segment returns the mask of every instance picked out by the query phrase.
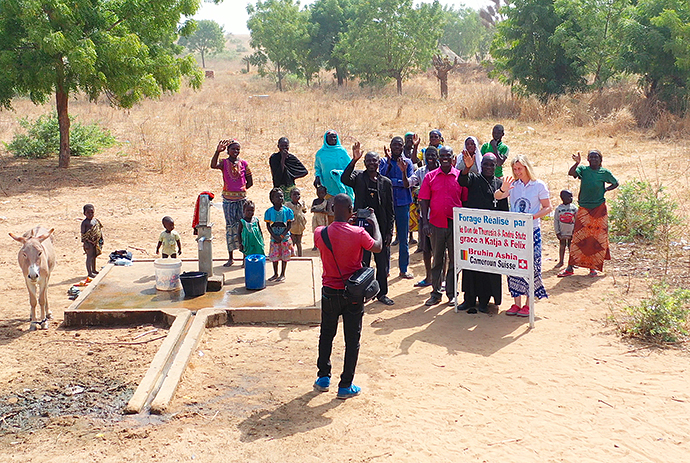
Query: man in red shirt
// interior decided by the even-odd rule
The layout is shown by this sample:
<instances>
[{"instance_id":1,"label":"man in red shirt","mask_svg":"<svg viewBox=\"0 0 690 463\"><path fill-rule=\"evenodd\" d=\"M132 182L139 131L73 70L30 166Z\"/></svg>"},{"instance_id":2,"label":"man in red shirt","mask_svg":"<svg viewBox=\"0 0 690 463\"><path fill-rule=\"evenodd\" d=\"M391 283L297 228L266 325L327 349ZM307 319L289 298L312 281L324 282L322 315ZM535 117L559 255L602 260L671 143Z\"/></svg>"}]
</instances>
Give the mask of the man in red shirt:
<instances>
[{"instance_id":1,"label":"man in red shirt","mask_svg":"<svg viewBox=\"0 0 690 463\"><path fill-rule=\"evenodd\" d=\"M331 368L330 359L334 337L337 331L338 319L342 315L345 340L344 365L339 384L337 398L346 399L358 395L362 389L352 383L358 358L364 308L363 301L352 301L344 297L345 281L356 271L362 267L362 252L366 250L376 253L381 252L383 245L378 223L373 211L367 221L372 231L371 235L363 228L348 223L353 218L352 201L347 194L337 194L333 200L334 222L326 228L333 250L329 249L322 237L323 227L318 227L314 232L314 242L320 253L323 267L322 282L322 306L318 361L317 359L318 377L314 385L315 391L327 392L330 386Z\"/></svg>"},{"instance_id":2,"label":"man in red shirt","mask_svg":"<svg viewBox=\"0 0 690 463\"><path fill-rule=\"evenodd\" d=\"M441 285L444 262L444 253L448 250L448 263L446 275L446 291L450 306L454 304L456 280L454 265L453 220L453 207L462 207L462 202L467 199L467 188L463 187L458 184L459 171L452 165L453 149L448 146L442 146L439 150L439 161L440 167L425 176L419 192L421 211L420 219L422 226L423 233L430 237L432 250L432 267L431 271L432 285L432 293L424 305L431 306L441 303Z\"/></svg>"}]
</instances>

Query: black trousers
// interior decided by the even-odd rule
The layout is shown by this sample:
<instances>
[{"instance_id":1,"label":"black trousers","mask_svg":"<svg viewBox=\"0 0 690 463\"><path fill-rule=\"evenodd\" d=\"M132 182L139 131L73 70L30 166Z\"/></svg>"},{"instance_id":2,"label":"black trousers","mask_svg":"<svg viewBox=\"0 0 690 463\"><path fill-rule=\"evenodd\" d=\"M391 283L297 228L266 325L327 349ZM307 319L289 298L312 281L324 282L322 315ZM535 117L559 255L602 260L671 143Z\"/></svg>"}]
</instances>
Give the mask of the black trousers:
<instances>
[{"instance_id":1,"label":"black trousers","mask_svg":"<svg viewBox=\"0 0 690 463\"><path fill-rule=\"evenodd\" d=\"M390 246L385 246L380 253L373 253L376 266L376 280L378 281L380 290L376 297L380 299L388 294L388 281L387 281L390 265ZM372 251L363 250L362 265L366 267L370 267Z\"/></svg>"},{"instance_id":2,"label":"black trousers","mask_svg":"<svg viewBox=\"0 0 690 463\"><path fill-rule=\"evenodd\" d=\"M451 300L456 294L455 286L456 282L454 264L454 249L452 219L448 219L448 228L441 228L431 225L432 266L431 270L432 286L432 293L441 296L441 283L445 277L446 285L445 289L447 297ZM447 249L448 253L447 268L445 276L443 275L444 265L444 255Z\"/></svg>"},{"instance_id":3,"label":"black trousers","mask_svg":"<svg viewBox=\"0 0 690 463\"><path fill-rule=\"evenodd\" d=\"M331 363L330 358L340 316L342 316L345 342L345 350L343 371L340 378L339 387L346 388L351 386L354 376L359 353L364 307L363 303L352 303L343 296L343 291L323 286L322 291L322 301L321 322L319 342L319 353L317 362L318 372L318 377L331 377Z\"/></svg>"}]
</instances>

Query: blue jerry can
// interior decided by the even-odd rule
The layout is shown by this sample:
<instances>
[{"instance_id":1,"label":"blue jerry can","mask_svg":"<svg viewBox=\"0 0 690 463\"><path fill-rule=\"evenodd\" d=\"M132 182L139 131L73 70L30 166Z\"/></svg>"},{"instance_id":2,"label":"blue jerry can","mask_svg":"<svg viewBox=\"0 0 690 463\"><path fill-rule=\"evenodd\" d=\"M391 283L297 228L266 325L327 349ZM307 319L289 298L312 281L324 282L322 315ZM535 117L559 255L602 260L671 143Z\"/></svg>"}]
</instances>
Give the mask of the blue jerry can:
<instances>
[{"instance_id":1,"label":"blue jerry can","mask_svg":"<svg viewBox=\"0 0 690 463\"><path fill-rule=\"evenodd\" d=\"M260 290L265 288L266 284L266 277L265 268L266 258L264 255L255 254L249 255L245 258L245 285L247 290Z\"/></svg>"}]
</instances>

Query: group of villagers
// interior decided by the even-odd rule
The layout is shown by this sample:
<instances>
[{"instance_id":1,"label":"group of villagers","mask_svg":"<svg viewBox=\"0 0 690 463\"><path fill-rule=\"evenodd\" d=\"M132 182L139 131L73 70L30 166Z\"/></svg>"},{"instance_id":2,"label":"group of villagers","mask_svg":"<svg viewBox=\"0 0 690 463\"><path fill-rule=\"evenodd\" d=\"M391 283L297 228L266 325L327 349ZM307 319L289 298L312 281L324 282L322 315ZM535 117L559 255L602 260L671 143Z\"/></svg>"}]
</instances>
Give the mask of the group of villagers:
<instances>
[{"instance_id":1,"label":"group of villagers","mask_svg":"<svg viewBox=\"0 0 690 463\"><path fill-rule=\"evenodd\" d=\"M431 306L440 303L444 285L449 304L456 305L452 224L452 208L457 207L528 213L533 217L534 267L534 294L530 294L525 278L508 276L508 287L514 302L505 315L529 316L529 297L547 298L541 275L541 219L553 211L548 186L536 177L532 164L523 153L510 157L508 146L503 142L504 128L497 124L493 129L491 140L481 145L475 136L466 137L462 151L456 156L451 147L445 144L440 130L430 131L428 148L419 149L420 137L411 131L403 137L394 137L383 158L374 152L368 152L364 162L370 154L375 155L377 173L390 177L393 188L391 218L377 218L384 239L383 260L375 259L378 273L389 274L390 247L398 244L400 278L414 278L409 269L409 244L416 244L412 232L419 231L418 251L423 252L426 276L414 286L432 286L432 292L425 304ZM569 250L568 264L558 277L573 276L577 267L589 269L590 277L602 272L604 261L610 259L607 211L604 195L618 186L618 182L609 170L602 167L602 153L592 149L587 156L588 166L581 165L580 153L572 155L574 163L567 174L580 180L579 207L572 205L573 194L566 189L560 192L561 203L554 212L554 229L560 244L558 266L564 265L565 250ZM296 156L289 152L289 140L283 136L278 142L278 151L270 156L269 161L274 186L269 195L272 206L264 214L265 226L270 236L269 259L273 264L274 274L269 280L284 281L287 263L292 255L302 255L301 239L307 224L307 208L294 181L308 175L308 170ZM226 238L229 256L226 266L233 265L235 249L245 254L264 254L264 243L259 220L254 216L255 204L247 198L247 191L253 183L250 167L240 156L240 142L233 140L220 140L210 166L223 172L223 206L226 222ZM311 207L313 228L331 223L333 219L332 198L341 193L347 193L356 204L363 204L347 180L352 174L352 166L361 156L358 142L354 162L335 131L330 129L324 135L323 145L314 156L314 168L316 195ZM500 275L464 270L462 278L463 301L457 307L470 313L487 312L491 297L497 306L502 303L502 279ZM228 157L219 161L220 154L227 150ZM394 227L397 231L396 240L392 239ZM363 190L360 195L374 194ZM504 172L507 163L511 172ZM283 268L278 272L279 261Z\"/></svg>"}]
</instances>

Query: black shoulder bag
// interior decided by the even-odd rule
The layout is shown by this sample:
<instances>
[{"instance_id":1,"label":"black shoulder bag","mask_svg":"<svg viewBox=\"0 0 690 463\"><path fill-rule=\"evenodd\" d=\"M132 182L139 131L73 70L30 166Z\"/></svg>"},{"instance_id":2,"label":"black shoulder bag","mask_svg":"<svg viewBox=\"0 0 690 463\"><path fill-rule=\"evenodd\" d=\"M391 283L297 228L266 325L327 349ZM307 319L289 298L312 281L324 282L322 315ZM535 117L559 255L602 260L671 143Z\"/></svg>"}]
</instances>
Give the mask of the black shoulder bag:
<instances>
[{"instance_id":1,"label":"black shoulder bag","mask_svg":"<svg viewBox=\"0 0 690 463\"><path fill-rule=\"evenodd\" d=\"M324 227L321 232L322 239L332 254L341 279L343 280L345 287L344 296L353 303L363 303L375 297L379 292L380 288L378 282L375 278L375 272L373 268L369 267L363 267L354 272L346 281L343 277L340 271L327 230L328 227Z\"/></svg>"}]
</instances>

